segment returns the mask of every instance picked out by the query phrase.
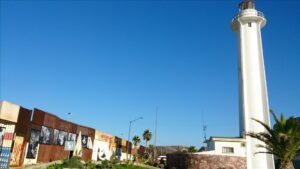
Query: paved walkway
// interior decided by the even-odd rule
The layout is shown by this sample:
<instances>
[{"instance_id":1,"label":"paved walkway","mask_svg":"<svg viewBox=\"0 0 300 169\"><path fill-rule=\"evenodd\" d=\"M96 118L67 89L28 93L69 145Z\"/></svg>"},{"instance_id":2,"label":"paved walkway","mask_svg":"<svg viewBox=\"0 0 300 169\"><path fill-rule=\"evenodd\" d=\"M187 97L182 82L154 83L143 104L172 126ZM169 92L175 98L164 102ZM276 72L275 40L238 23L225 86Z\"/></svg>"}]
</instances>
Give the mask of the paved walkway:
<instances>
[{"instance_id":1,"label":"paved walkway","mask_svg":"<svg viewBox=\"0 0 300 169\"><path fill-rule=\"evenodd\" d=\"M20 167L10 167L10 169L46 169L47 167L47 166L55 164L59 164L62 162L60 161L55 161L53 162L47 163L43 163L39 164L31 165ZM144 167L150 169L161 169L159 168L150 166L139 163L135 163L136 166Z\"/></svg>"},{"instance_id":2,"label":"paved walkway","mask_svg":"<svg viewBox=\"0 0 300 169\"><path fill-rule=\"evenodd\" d=\"M10 167L10 169L46 169L47 167L47 166L55 164L59 164L62 162L60 161L55 161L48 163L44 163L31 165L20 167Z\"/></svg>"}]
</instances>

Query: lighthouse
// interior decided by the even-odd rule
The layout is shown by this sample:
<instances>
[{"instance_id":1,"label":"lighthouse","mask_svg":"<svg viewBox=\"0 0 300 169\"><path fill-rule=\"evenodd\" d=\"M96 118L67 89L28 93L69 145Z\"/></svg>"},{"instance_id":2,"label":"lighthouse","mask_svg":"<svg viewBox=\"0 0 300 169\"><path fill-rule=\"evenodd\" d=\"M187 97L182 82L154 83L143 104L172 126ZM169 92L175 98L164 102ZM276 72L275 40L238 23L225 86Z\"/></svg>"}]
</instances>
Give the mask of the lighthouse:
<instances>
[{"instance_id":1,"label":"lighthouse","mask_svg":"<svg viewBox=\"0 0 300 169\"><path fill-rule=\"evenodd\" d=\"M245 135L246 132L264 132L266 131L263 126L251 119L253 118L270 125L269 109L265 70L262 45L261 30L266 24L266 19L262 12L256 10L254 1L247 0L239 4L239 12L233 19L231 25L232 30L238 34L238 45L239 51L238 64L239 86L239 97L240 129L240 136L246 138L247 169L274 169L274 160L272 155L263 153L256 153L259 152L266 152L266 150L256 146L259 144L264 144L258 140Z\"/></svg>"}]
</instances>

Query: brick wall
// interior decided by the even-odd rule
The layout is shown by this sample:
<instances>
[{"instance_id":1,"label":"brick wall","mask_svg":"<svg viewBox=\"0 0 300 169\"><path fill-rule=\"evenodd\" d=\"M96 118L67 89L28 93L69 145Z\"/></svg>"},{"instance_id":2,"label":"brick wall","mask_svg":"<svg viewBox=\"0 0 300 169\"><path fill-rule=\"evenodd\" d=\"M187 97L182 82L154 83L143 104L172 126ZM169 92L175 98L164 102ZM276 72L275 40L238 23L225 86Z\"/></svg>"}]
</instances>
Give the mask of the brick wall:
<instances>
[{"instance_id":1,"label":"brick wall","mask_svg":"<svg viewBox=\"0 0 300 169\"><path fill-rule=\"evenodd\" d=\"M215 155L189 154L168 154L167 157L167 165L169 169L173 168L180 169L246 169L246 158L242 157L228 156Z\"/></svg>"}]
</instances>

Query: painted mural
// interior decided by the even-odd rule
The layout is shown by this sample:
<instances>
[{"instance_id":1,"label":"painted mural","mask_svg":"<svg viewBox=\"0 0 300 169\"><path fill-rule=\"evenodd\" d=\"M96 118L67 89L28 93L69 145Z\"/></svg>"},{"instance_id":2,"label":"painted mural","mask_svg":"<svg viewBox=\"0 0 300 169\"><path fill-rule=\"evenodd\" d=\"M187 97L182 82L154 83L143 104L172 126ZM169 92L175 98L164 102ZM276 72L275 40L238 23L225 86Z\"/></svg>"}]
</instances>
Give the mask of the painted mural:
<instances>
[{"instance_id":1,"label":"painted mural","mask_svg":"<svg viewBox=\"0 0 300 169\"><path fill-rule=\"evenodd\" d=\"M83 148L87 148L88 140L88 136L82 135L81 140L82 138L82 146Z\"/></svg>"},{"instance_id":2,"label":"painted mural","mask_svg":"<svg viewBox=\"0 0 300 169\"><path fill-rule=\"evenodd\" d=\"M93 145L91 137L88 137L87 148L92 149L93 149Z\"/></svg>"},{"instance_id":3,"label":"painted mural","mask_svg":"<svg viewBox=\"0 0 300 169\"><path fill-rule=\"evenodd\" d=\"M67 139L68 133L64 131L59 131L57 143L59 145L64 146L65 142Z\"/></svg>"},{"instance_id":4,"label":"painted mural","mask_svg":"<svg viewBox=\"0 0 300 169\"><path fill-rule=\"evenodd\" d=\"M1 132L0 133L1 144L0 151L0 169L3 168L9 168L10 162L11 153L11 148L14 134L15 126L16 125L8 125L0 123Z\"/></svg>"},{"instance_id":5,"label":"painted mural","mask_svg":"<svg viewBox=\"0 0 300 169\"><path fill-rule=\"evenodd\" d=\"M31 129L31 133L28 147L26 155L26 158L33 159L35 159L38 151L38 147L40 134L41 131L36 129Z\"/></svg>"},{"instance_id":6,"label":"painted mural","mask_svg":"<svg viewBox=\"0 0 300 169\"><path fill-rule=\"evenodd\" d=\"M93 150L92 159L92 160L99 161L105 160L109 160L111 156L111 153L109 147L109 143L107 142L96 140L94 140Z\"/></svg>"},{"instance_id":7,"label":"painted mural","mask_svg":"<svg viewBox=\"0 0 300 169\"><path fill-rule=\"evenodd\" d=\"M77 135L74 133L68 133L68 139L66 140L71 141L76 141Z\"/></svg>"},{"instance_id":8,"label":"painted mural","mask_svg":"<svg viewBox=\"0 0 300 169\"><path fill-rule=\"evenodd\" d=\"M52 128L44 126L41 127L40 139L40 143L43 144L52 144L53 142L53 138L54 132Z\"/></svg>"},{"instance_id":9,"label":"painted mural","mask_svg":"<svg viewBox=\"0 0 300 169\"><path fill-rule=\"evenodd\" d=\"M95 136L93 144L93 149L92 160L99 161L104 160L108 160L110 159L112 154L113 154L114 149L113 148L115 144L114 143L114 136L108 134L101 131L96 130L95 132Z\"/></svg>"},{"instance_id":10,"label":"painted mural","mask_svg":"<svg viewBox=\"0 0 300 169\"><path fill-rule=\"evenodd\" d=\"M54 128L54 132L53 136L54 134L53 138L54 136L53 140L53 144L56 144L54 145L58 144L58 142L59 130L55 129Z\"/></svg>"},{"instance_id":11,"label":"painted mural","mask_svg":"<svg viewBox=\"0 0 300 169\"><path fill-rule=\"evenodd\" d=\"M1 153L2 145L4 140L4 136L5 128L4 127L0 127L0 151Z\"/></svg>"},{"instance_id":12,"label":"painted mural","mask_svg":"<svg viewBox=\"0 0 300 169\"><path fill-rule=\"evenodd\" d=\"M84 152L82 155L86 158L96 160L109 160L112 154L116 153L119 158L122 151L122 139L99 131L96 137L95 129L83 127L84 133L81 137L75 132L82 128L74 124L74 128L73 133L62 131L56 128L57 125L50 125L57 123L52 123L53 118L52 118L51 114L46 116L45 113L41 112L34 118L26 120L23 119L24 113L19 113L23 116L17 117L19 116L14 117L14 121L1 118L0 125L0 169L4 168L6 169L10 166L16 166L34 164L41 162L47 161L49 156L59 152L63 148L58 146L65 146L69 147L68 150L73 150L74 145L70 145L78 139L81 140L82 146L84 148ZM28 110L28 117L30 117L31 110ZM61 125L57 126L62 129L66 129ZM34 110L34 114L39 113ZM2 107L0 107L1 111L2 114ZM8 115L12 114L10 111ZM50 161L53 160L51 156ZM43 116L45 118L39 118ZM41 147L39 152L40 145Z\"/></svg>"},{"instance_id":13,"label":"painted mural","mask_svg":"<svg viewBox=\"0 0 300 169\"><path fill-rule=\"evenodd\" d=\"M18 166L20 163L21 154L24 140L24 137L16 136L14 143L14 145L10 161L10 165L13 166Z\"/></svg>"}]
</instances>

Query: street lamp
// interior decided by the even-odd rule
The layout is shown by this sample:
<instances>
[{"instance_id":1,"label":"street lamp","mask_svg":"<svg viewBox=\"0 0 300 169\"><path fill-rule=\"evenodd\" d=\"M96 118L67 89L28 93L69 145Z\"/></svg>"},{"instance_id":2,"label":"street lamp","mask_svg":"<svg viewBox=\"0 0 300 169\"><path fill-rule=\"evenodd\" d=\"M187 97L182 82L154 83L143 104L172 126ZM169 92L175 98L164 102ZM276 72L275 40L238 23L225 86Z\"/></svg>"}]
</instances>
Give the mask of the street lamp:
<instances>
[{"instance_id":1,"label":"street lamp","mask_svg":"<svg viewBox=\"0 0 300 169\"><path fill-rule=\"evenodd\" d=\"M132 119L129 123L129 129L128 140L130 143L130 139L131 125L132 123L138 120L143 119L143 117L138 117L140 118L137 118L133 120ZM128 157L129 145L127 147L127 159L128 161Z\"/></svg>"},{"instance_id":2,"label":"street lamp","mask_svg":"<svg viewBox=\"0 0 300 169\"><path fill-rule=\"evenodd\" d=\"M68 119L69 123L68 124L68 132L67 139L65 140L67 140L69 145L70 145L69 140L70 142L69 138L70 132L70 126L71 120L70 122L71 117L70 119L71 115L71 112L69 112L67 113L69 118ZM69 150L68 155L68 161L70 158L71 150Z\"/></svg>"}]
</instances>

